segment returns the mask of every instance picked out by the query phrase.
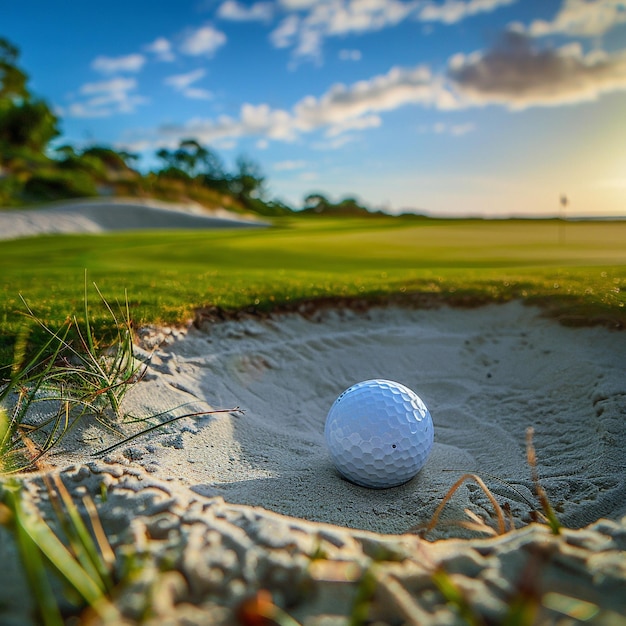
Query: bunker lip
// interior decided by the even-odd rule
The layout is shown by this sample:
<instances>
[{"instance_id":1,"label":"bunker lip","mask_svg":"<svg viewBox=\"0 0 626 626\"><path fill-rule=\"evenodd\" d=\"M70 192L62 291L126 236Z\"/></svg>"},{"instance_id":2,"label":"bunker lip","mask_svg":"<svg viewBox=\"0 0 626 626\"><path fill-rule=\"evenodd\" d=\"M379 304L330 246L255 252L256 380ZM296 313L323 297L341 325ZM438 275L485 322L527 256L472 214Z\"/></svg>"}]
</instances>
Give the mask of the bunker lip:
<instances>
[{"instance_id":1,"label":"bunker lip","mask_svg":"<svg viewBox=\"0 0 626 626\"><path fill-rule=\"evenodd\" d=\"M419 309L436 309L444 306L460 309L473 309L495 304L505 304L511 302L517 302L534 309L543 317L557 321L561 325L574 328L587 328L599 326L612 330L625 330L624 320L620 315L603 312L573 311L571 301L562 296L545 297L503 298L475 293L447 293L419 290L407 290L403 292L384 294L372 294L365 296L326 296L299 299L291 302L273 303L267 306L250 305L236 309L228 309L215 305L208 305L196 309L191 323L198 328L207 323L216 323L249 319L267 319L284 314L298 314L307 319L312 319L325 312L336 310L347 310L363 314L373 307L389 306L398 308Z\"/></svg>"},{"instance_id":2,"label":"bunker lip","mask_svg":"<svg viewBox=\"0 0 626 626\"><path fill-rule=\"evenodd\" d=\"M590 619L590 623L619 623L626 610L626 596L618 592L626 583L626 571L615 566L623 557L626 517L618 523L602 519L580 530L563 529L557 537L546 525L533 524L500 537L427 542L414 535L382 535L283 516L258 507L230 504L219 498L206 498L169 480L160 480L135 466L91 461L88 465L75 465L58 472L73 501L80 502L90 495L115 554L141 554L142 571L149 573L151 593L147 593L144 578L124 582L115 588L114 603L129 624L136 623L137 607L150 609L150 623L239 623L244 615L264 619L268 609L284 623L289 616L298 623L346 622L358 612L372 621L393 623L458 623L459 607L476 622L501 623L512 616L521 599L536 612L540 621L553 622L557 617ZM12 541L1 541L0 546L3 567L0 573L0 600L7 623L28 625L40 622ZM25 479L25 506L36 506L48 520L54 520L49 494L40 475ZM452 588L459 601L452 602L442 587Z\"/></svg>"}]
</instances>

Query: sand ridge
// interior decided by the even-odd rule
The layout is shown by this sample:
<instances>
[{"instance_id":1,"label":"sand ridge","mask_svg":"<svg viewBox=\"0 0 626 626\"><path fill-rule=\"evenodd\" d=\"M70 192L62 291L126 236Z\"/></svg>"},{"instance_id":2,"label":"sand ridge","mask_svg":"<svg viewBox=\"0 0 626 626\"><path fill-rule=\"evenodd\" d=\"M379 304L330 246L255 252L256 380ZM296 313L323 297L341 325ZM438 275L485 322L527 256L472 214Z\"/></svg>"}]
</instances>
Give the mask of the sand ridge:
<instances>
[{"instance_id":1,"label":"sand ridge","mask_svg":"<svg viewBox=\"0 0 626 626\"><path fill-rule=\"evenodd\" d=\"M582 530L566 530L559 536L552 535L547 526L535 524L493 539L451 540L429 543L414 535L380 535L278 515L262 508L230 504L219 498L205 498L172 482L159 480L138 468L92 461L56 472L78 504L88 494L97 504L99 516L118 559L117 576L123 568L124 556L141 557L143 573L117 591L115 605L121 615L97 624L195 625L240 623L241 607L260 591L271 593L271 598L301 624L346 623L353 614L359 596L364 601L361 579L373 583L365 604L369 621L388 624L464 624L455 607L442 595L435 581L435 572L446 572L464 598L471 614L482 623L502 623L520 592L527 602L537 602L539 623L555 623L568 608L587 611L586 624L621 624L626 609L624 555L626 548L626 518L620 523L602 519ZM35 623L32 603L13 543L6 541L6 529L0 525L0 600L2 624L15 626ZM25 507L35 506L58 533L58 523L50 509L48 493L40 477L29 478L25 485ZM56 591L63 609L72 611L59 587ZM583 602L573 605L568 593Z\"/></svg>"}]
</instances>

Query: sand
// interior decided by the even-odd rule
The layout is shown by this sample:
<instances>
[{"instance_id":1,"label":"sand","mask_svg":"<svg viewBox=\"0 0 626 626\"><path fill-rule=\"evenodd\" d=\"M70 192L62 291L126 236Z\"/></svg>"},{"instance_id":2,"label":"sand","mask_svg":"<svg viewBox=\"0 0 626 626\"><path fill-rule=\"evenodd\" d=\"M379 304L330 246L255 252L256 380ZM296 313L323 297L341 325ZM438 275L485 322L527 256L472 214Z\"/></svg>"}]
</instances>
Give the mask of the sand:
<instances>
[{"instance_id":1,"label":"sand","mask_svg":"<svg viewBox=\"0 0 626 626\"><path fill-rule=\"evenodd\" d=\"M231 228L267 226L265 222L252 216L242 216L223 209L208 210L194 203L180 204L161 202L152 199L122 198L98 198L58 202L38 208L16 209L0 211L0 239L14 239L39 235L58 234L101 233L115 231L146 229L172 229Z\"/></svg>"},{"instance_id":2,"label":"sand","mask_svg":"<svg viewBox=\"0 0 626 626\"><path fill-rule=\"evenodd\" d=\"M623 625L626 611L625 583L626 519L619 523L603 519L581 530L566 529L557 537L544 525L533 524L495 538L428 542L414 535L382 535L278 515L262 508L231 504L219 498L206 498L169 481L161 481L133 467L94 462L68 468L59 475L77 503L88 494L96 501L99 517L117 556L116 575L122 574L126 562L141 563L142 572L115 592L116 615L89 623L158 625L267 624L259 619L241 622L242 611L259 592L270 594L273 602L299 623L314 626L322 624L346 625L358 614L370 624L467 624L456 606L441 593L441 584L446 580L458 591L467 614L477 623L503 624L513 604L521 602L536 615L536 624L574 624ZM36 623L19 558L6 530L0 525L0 622L6 626L22 626ZM48 494L39 477L26 481L25 506L37 506L58 533L60 525L49 511ZM63 609L72 611L58 584L54 587Z\"/></svg>"},{"instance_id":3,"label":"sand","mask_svg":"<svg viewBox=\"0 0 626 626\"><path fill-rule=\"evenodd\" d=\"M599 329L569 329L541 317L538 310L517 302L468 310L445 308L430 310L378 307L362 312L327 310L308 318L298 314L280 314L265 320L245 319L190 329L185 336L155 351L145 379L126 396L126 411L142 417L187 403L172 414L239 407L246 412L182 420L163 433L139 439L107 456L107 461L131 461L162 479L174 478L198 494L220 496L231 503L257 505L285 515L383 533L401 533L428 520L443 495L463 472L478 473L510 506L518 523L528 521L529 507L522 497L536 503L525 451L525 429L533 427L542 483L566 526L581 527L603 517L617 519L626 513L626 403L625 366L626 334ZM335 398L352 383L371 378L396 380L415 390L430 408L435 428L435 444L427 464L414 480L390 490L369 490L342 480L331 463L323 439L324 419ZM447 517L462 517L465 506L484 516L492 508L480 490L464 488L450 507ZM102 433L86 432L85 438L102 448L116 441ZM506 481L518 491L513 491L490 476ZM73 450L64 462L75 459Z\"/></svg>"},{"instance_id":4,"label":"sand","mask_svg":"<svg viewBox=\"0 0 626 626\"><path fill-rule=\"evenodd\" d=\"M145 377L125 398L125 409L138 417L186 403L168 414L238 406L246 412L180 420L163 431L137 440L99 458L86 455L79 441L50 459L77 500L90 493L118 556L139 550L145 553L145 576L123 590L116 604L130 624L150 603L153 623L184 624L232 623L246 600L262 588L270 591L275 602L304 624L344 623L353 610L365 572L375 581L367 604L368 617L390 623L463 623L439 590L434 573L443 568L462 592L477 617L498 624L519 592L537 600L539 615L550 622L571 612L570 595L578 599L575 610L589 612L589 623L620 624L626 605L625 433L626 385L623 356L626 352L626 334L600 328L570 329L544 318L538 310L515 302L473 309L374 307L367 311L325 310L306 316L295 313L201 325L181 331L143 331L143 345L158 342ZM392 378L416 390L431 409L436 433L432 455L418 476L403 486L386 490L367 490L343 480L334 469L323 444L324 417L336 396L353 382L373 377ZM406 531L427 521L449 487L464 470L483 476L501 504L509 502L518 530L490 539L451 539L468 535L455 522L466 518L465 507L493 524L492 506L478 489L465 485L450 502L440 526L426 540ZM544 525L530 524L528 500L538 508L525 455L525 431L533 426L541 481L567 530L557 537ZM27 623L24 605L11 600L24 579L18 567L6 567L0 578L0 600L8 603L7 623ZM40 477L25 479L27 500L55 524ZM115 441L95 426L82 435L92 449ZM0 532L2 560L15 565L15 551ZM169 574L156 580L154 571L168 562ZM138 348L138 356L147 360L151 351ZM491 477L496 476L512 485L516 492Z\"/></svg>"}]
</instances>

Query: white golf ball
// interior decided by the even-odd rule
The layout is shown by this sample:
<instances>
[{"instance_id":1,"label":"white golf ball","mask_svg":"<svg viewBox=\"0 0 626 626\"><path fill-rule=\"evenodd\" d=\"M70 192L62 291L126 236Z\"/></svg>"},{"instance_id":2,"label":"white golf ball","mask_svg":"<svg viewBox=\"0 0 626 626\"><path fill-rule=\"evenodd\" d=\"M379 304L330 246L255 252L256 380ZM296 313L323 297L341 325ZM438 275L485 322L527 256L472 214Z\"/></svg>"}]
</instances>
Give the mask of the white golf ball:
<instances>
[{"instance_id":1,"label":"white golf ball","mask_svg":"<svg viewBox=\"0 0 626 626\"><path fill-rule=\"evenodd\" d=\"M325 427L325 439L333 461L338 471L348 480L361 486L373 488L388 488L402 484L414 477L425 464L433 445L434 429L430 412L418 395L404 385L388 380L376 379L360 382L350 387L337 398L327 416Z\"/></svg>"}]
</instances>

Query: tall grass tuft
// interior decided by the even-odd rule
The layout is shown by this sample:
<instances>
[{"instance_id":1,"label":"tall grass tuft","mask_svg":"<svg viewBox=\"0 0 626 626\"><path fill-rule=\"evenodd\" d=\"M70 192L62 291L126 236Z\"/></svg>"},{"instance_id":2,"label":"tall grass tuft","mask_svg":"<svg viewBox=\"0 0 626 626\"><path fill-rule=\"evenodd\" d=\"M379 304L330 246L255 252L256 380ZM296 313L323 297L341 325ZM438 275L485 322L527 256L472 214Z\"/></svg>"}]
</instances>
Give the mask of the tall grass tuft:
<instances>
[{"instance_id":1,"label":"tall grass tuft","mask_svg":"<svg viewBox=\"0 0 626 626\"><path fill-rule=\"evenodd\" d=\"M8 377L0 380L0 476L44 467L44 457L62 442L67 435L88 420L94 420L118 438L118 442L92 454L101 455L181 419L219 413L242 413L239 407L196 412L170 417L171 409L140 419L125 415L121 407L125 393L143 377L149 363L140 363L135 357L133 349L133 334L127 298L117 315L94 283L94 288L103 307L109 313L114 337L96 337L92 329L87 287L85 280L83 320L73 315L57 330L52 329L34 313L25 301L27 322L16 343L14 360ZM127 436L121 430L126 423L155 422L141 431ZM34 331L43 332L44 340L28 341Z\"/></svg>"},{"instance_id":2,"label":"tall grass tuft","mask_svg":"<svg viewBox=\"0 0 626 626\"><path fill-rule=\"evenodd\" d=\"M88 416L95 419L107 429L119 434L118 425L122 417L120 406L128 387L140 378L141 365L134 358L132 329L127 305L120 320L94 284L99 298L110 314L115 331L115 338L103 349L91 329L87 286L84 295L84 319L80 321L76 315L67 318L61 328L54 330L35 314L25 301L27 322L16 343L15 356L8 378L0 381L0 406L4 411L4 418L0 418L0 474L8 474L40 467L43 457L59 443ZM44 333L45 341L35 343L35 348L31 350L29 338L35 329Z\"/></svg>"}]
</instances>

